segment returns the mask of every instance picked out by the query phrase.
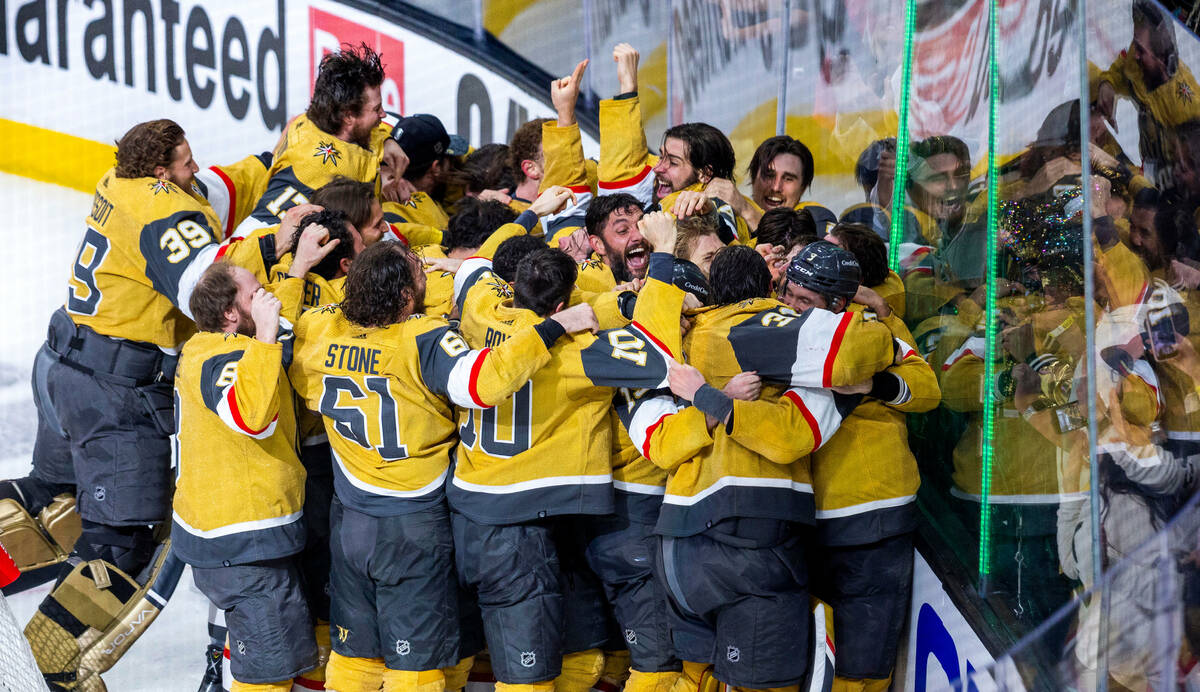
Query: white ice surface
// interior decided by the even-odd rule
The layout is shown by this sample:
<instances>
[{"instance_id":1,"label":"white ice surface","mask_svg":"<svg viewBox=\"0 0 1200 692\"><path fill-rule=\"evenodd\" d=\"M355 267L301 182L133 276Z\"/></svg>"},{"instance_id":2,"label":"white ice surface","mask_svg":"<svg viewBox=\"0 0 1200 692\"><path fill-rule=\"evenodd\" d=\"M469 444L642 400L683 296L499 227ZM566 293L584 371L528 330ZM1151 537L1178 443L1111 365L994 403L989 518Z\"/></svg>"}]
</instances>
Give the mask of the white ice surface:
<instances>
[{"instance_id":1,"label":"white ice surface","mask_svg":"<svg viewBox=\"0 0 1200 692\"><path fill-rule=\"evenodd\" d=\"M30 374L34 355L44 339L49 315L65 301L67 279L91 204L90 195L0 172L0 208L6 212L0 222L5 257L0 278L0 342L0 479L27 475L34 441L36 417L30 387ZM207 602L194 586L189 571L185 571L171 601L145 634L103 679L111 692L195 692L203 672L203 654L207 641ZM48 584L7 599L19 623L26 623L49 588Z\"/></svg>"}]
</instances>

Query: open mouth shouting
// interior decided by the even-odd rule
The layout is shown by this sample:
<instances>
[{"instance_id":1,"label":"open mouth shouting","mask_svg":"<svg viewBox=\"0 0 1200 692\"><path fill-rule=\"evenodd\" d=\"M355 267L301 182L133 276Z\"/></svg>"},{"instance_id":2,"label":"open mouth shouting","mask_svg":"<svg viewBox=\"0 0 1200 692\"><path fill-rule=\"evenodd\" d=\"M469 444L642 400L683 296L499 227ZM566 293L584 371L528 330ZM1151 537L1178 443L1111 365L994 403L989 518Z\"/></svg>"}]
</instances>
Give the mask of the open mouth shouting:
<instances>
[{"instance_id":1,"label":"open mouth shouting","mask_svg":"<svg viewBox=\"0 0 1200 692\"><path fill-rule=\"evenodd\" d=\"M642 242L627 246L624 255L624 261L629 272L636 277L644 277L648 267L649 253L648 247Z\"/></svg>"}]
</instances>

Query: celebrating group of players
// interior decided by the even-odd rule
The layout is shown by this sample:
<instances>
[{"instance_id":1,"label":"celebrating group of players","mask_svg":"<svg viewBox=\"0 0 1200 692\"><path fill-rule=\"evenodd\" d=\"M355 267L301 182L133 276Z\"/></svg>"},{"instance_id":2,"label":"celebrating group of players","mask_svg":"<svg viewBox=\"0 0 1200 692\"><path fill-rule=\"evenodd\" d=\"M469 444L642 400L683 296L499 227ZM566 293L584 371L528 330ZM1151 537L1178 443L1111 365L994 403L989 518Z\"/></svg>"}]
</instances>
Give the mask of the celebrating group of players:
<instances>
[{"instance_id":1,"label":"celebrating group of players","mask_svg":"<svg viewBox=\"0 0 1200 692\"><path fill-rule=\"evenodd\" d=\"M836 635L836 689L887 689L908 601L918 472L907 446L904 415L938 405L938 383L903 323L904 285L886 266L883 240L867 225L825 223L799 200L814 176L810 150L788 135L764 141L749 166L752 198L737 192L731 142L709 124L689 123L667 129L657 157L648 151L638 100L636 50L616 46L620 93L600 104L600 159L586 161L574 112L585 64L550 86L557 118L527 122L508 144L470 151L428 114L383 120L381 57L362 45L324 57L308 111L292 120L273 152L200 171L179 125L163 119L137 124L118 141L116 165L100 179L63 306L55 313L33 372L39 419L32 474L0 487L2 542L34 578L58 580L25 631L52 689L104 689L100 678L161 609L183 561L226 625L233 689L458 690L484 662L503 689L588 690L602 678L636 691L794 687L831 674ZM211 649L208 684L219 685L220 646Z\"/></svg>"}]
</instances>

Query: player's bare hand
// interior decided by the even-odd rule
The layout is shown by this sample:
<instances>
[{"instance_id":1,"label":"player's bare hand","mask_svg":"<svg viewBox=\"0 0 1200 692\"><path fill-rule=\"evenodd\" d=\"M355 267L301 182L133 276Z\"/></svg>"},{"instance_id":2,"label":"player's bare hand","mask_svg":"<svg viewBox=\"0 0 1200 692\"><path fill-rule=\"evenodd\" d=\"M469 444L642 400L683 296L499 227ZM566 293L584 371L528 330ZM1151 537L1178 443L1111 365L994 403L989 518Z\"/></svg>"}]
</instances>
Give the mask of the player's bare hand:
<instances>
[{"instance_id":1,"label":"player's bare hand","mask_svg":"<svg viewBox=\"0 0 1200 692\"><path fill-rule=\"evenodd\" d=\"M693 400L698 389L707 383L700 371L690 365L671 361L669 365L668 380L670 388L673 394L689 402Z\"/></svg>"},{"instance_id":2,"label":"player's bare hand","mask_svg":"<svg viewBox=\"0 0 1200 692\"><path fill-rule=\"evenodd\" d=\"M250 311L251 316L254 321L256 339L264 343L271 344L275 343L279 325L280 314L282 305L277 297L260 287L252 297Z\"/></svg>"},{"instance_id":3,"label":"player's bare hand","mask_svg":"<svg viewBox=\"0 0 1200 692\"><path fill-rule=\"evenodd\" d=\"M676 218L681 219L700 214L706 214L715 209L715 205L703 191L686 190L679 193L674 202L671 212Z\"/></svg>"},{"instance_id":4,"label":"player's bare hand","mask_svg":"<svg viewBox=\"0 0 1200 692\"><path fill-rule=\"evenodd\" d=\"M512 201L512 198L506 190L489 190L482 190L476 197L481 201L495 201L508 206Z\"/></svg>"},{"instance_id":5,"label":"player's bare hand","mask_svg":"<svg viewBox=\"0 0 1200 692\"><path fill-rule=\"evenodd\" d=\"M685 292L682 307L683 311L688 311L697 310L703 307L703 302L695 295L689 292Z\"/></svg>"},{"instance_id":6,"label":"player's bare hand","mask_svg":"<svg viewBox=\"0 0 1200 692\"><path fill-rule=\"evenodd\" d=\"M329 240L329 231L324 225L314 223L303 229L288 276L301 278L337 247L340 243L339 239Z\"/></svg>"},{"instance_id":7,"label":"player's bare hand","mask_svg":"<svg viewBox=\"0 0 1200 692\"><path fill-rule=\"evenodd\" d=\"M431 270L438 270L451 273L456 273L461 266L464 260L452 258L428 258L422 257L422 263Z\"/></svg>"},{"instance_id":8,"label":"player's bare hand","mask_svg":"<svg viewBox=\"0 0 1200 692\"><path fill-rule=\"evenodd\" d=\"M892 314L889 306L885 300L874 290L866 286L860 285L852 299L852 302L866 306L875 312L878 317L883 318L887 318Z\"/></svg>"},{"instance_id":9,"label":"player's bare hand","mask_svg":"<svg viewBox=\"0 0 1200 692\"><path fill-rule=\"evenodd\" d=\"M640 234L650 243L653 252L673 254L677 237L677 230L674 218L661 211L655 211L644 215L637 223Z\"/></svg>"},{"instance_id":10,"label":"player's bare hand","mask_svg":"<svg viewBox=\"0 0 1200 692\"><path fill-rule=\"evenodd\" d=\"M292 207L285 211L275 235L275 250L277 258L292 250L292 242L295 231L304 216L324 210L321 206L309 203L304 203Z\"/></svg>"},{"instance_id":11,"label":"player's bare hand","mask_svg":"<svg viewBox=\"0 0 1200 692\"><path fill-rule=\"evenodd\" d=\"M761 378L753 371L739 373L731 378L722 389L723 393L733 399L739 399L747 401L757 400L761 392Z\"/></svg>"},{"instance_id":12,"label":"player's bare hand","mask_svg":"<svg viewBox=\"0 0 1200 692\"><path fill-rule=\"evenodd\" d=\"M745 199L740 193L732 180L725 178L714 178L707 183L703 192L710 200L719 200L730 205L734 212L741 215L745 204Z\"/></svg>"},{"instance_id":13,"label":"player's bare hand","mask_svg":"<svg viewBox=\"0 0 1200 692\"><path fill-rule=\"evenodd\" d=\"M551 100L557 114L557 126L566 127L576 123L575 109L580 91L584 73L590 60L585 59L577 64L571 75L552 81L550 87Z\"/></svg>"},{"instance_id":14,"label":"player's bare hand","mask_svg":"<svg viewBox=\"0 0 1200 692\"><path fill-rule=\"evenodd\" d=\"M556 321L570 334L589 332L595 333L599 328L598 320L591 306L585 303L581 303L551 315L549 319Z\"/></svg>"},{"instance_id":15,"label":"player's bare hand","mask_svg":"<svg viewBox=\"0 0 1200 692\"><path fill-rule=\"evenodd\" d=\"M555 185L548 188L540 194L528 208L540 217L553 214L565 209L568 203L572 204L576 203L575 195L569 188Z\"/></svg>"},{"instance_id":16,"label":"player's bare hand","mask_svg":"<svg viewBox=\"0 0 1200 692\"><path fill-rule=\"evenodd\" d=\"M613 290L619 293L619 292L628 291L639 292L644 285L645 279L635 278L634 279L616 285Z\"/></svg>"},{"instance_id":17,"label":"player's bare hand","mask_svg":"<svg viewBox=\"0 0 1200 692\"><path fill-rule=\"evenodd\" d=\"M631 44L622 42L616 45L613 51L613 59L617 66L619 89L619 94L636 92L638 88L638 77L637 72L640 54Z\"/></svg>"},{"instance_id":18,"label":"player's bare hand","mask_svg":"<svg viewBox=\"0 0 1200 692\"><path fill-rule=\"evenodd\" d=\"M394 178L398 179L402 177L410 162L409 157L399 144L393 139L389 137L384 142L384 146L383 157L381 163L381 173L386 173L388 178Z\"/></svg>"},{"instance_id":19,"label":"player's bare hand","mask_svg":"<svg viewBox=\"0 0 1200 692\"><path fill-rule=\"evenodd\" d=\"M1103 217L1108 215L1107 207L1112 193L1111 183L1108 179L1098 175L1091 175L1090 180L1092 187L1091 212L1094 219Z\"/></svg>"}]
</instances>

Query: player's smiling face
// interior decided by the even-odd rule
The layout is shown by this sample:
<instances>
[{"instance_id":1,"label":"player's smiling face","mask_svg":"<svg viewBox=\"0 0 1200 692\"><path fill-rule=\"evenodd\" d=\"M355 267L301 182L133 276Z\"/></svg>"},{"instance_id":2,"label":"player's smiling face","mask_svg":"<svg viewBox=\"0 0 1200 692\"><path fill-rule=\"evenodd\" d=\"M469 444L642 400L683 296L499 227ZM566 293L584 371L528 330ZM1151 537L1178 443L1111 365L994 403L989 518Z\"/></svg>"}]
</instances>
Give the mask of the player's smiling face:
<instances>
[{"instance_id":1,"label":"player's smiling face","mask_svg":"<svg viewBox=\"0 0 1200 692\"><path fill-rule=\"evenodd\" d=\"M755 202L765 211L780 207L792 209L798 204L805 190L803 183L803 164L798 156L788 153L781 153L759 171L758 175L752 182L752 195Z\"/></svg>"},{"instance_id":2,"label":"player's smiling face","mask_svg":"<svg viewBox=\"0 0 1200 692\"><path fill-rule=\"evenodd\" d=\"M171 162L169 166L157 166L155 170L155 177L172 182L186 192L190 192L195 173L200 169L194 160L190 147L185 138L181 143L174 148Z\"/></svg>"},{"instance_id":3,"label":"player's smiling face","mask_svg":"<svg viewBox=\"0 0 1200 692\"><path fill-rule=\"evenodd\" d=\"M688 144L679 138L669 137L664 140L661 151L661 157L657 165L652 169L655 176L655 185L654 192L656 200L660 200L673 192L682 190L698 181L698 176L688 157Z\"/></svg>"}]
</instances>

